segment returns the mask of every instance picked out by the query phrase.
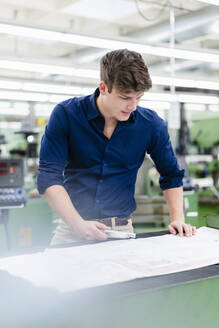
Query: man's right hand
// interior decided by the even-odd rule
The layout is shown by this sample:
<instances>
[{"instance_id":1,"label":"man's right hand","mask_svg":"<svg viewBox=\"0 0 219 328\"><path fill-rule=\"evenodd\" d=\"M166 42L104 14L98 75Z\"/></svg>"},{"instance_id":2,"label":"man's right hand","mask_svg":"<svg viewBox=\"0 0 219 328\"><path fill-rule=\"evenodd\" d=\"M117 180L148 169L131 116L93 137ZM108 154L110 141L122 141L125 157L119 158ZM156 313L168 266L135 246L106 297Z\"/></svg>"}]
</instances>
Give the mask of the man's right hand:
<instances>
[{"instance_id":1,"label":"man's right hand","mask_svg":"<svg viewBox=\"0 0 219 328\"><path fill-rule=\"evenodd\" d=\"M53 185L48 187L45 192L45 196L53 210L61 217L66 224L70 226L73 231L77 234L79 238L87 240L105 240L109 237L101 230L110 230L110 228L103 224L97 221L85 221L79 214L72 203L70 198L64 187L59 185Z\"/></svg>"},{"instance_id":2,"label":"man's right hand","mask_svg":"<svg viewBox=\"0 0 219 328\"><path fill-rule=\"evenodd\" d=\"M109 238L108 237L102 230L109 230L111 229L107 226L97 221L87 221L83 220L81 221L76 223L73 228L74 232L82 239L89 240L98 240L103 241Z\"/></svg>"}]
</instances>

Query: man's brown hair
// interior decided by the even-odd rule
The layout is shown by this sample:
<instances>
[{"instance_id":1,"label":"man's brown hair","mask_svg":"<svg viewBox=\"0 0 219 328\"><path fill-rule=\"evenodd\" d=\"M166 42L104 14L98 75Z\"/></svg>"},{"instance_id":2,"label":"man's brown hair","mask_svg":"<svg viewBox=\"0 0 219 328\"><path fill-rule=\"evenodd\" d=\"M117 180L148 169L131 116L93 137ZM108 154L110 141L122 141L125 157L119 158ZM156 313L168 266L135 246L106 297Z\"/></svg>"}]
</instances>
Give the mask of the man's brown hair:
<instances>
[{"instance_id":1,"label":"man's brown hair","mask_svg":"<svg viewBox=\"0 0 219 328\"><path fill-rule=\"evenodd\" d=\"M101 58L100 65L100 75L101 81L104 81L107 85L109 93L111 92L114 86L118 90L124 92L128 92L132 90L137 91L145 91L151 88L152 84L148 69L140 53L126 49L119 49L107 53Z\"/></svg>"}]
</instances>

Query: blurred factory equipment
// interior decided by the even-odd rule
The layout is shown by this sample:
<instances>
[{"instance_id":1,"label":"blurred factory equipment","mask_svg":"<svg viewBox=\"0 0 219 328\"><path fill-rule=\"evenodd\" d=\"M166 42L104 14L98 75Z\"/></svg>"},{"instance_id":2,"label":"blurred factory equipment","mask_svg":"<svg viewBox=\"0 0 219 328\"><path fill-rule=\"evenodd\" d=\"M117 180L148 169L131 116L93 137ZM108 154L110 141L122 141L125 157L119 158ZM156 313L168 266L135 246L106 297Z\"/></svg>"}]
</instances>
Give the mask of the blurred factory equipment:
<instances>
[{"instance_id":1,"label":"blurred factory equipment","mask_svg":"<svg viewBox=\"0 0 219 328\"><path fill-rule=\"evenodd\" d=\"M204 155L211 155L211 161L202 162L202 168L200 165L200 160L195 167L194 163L192 167L194 173L198 176L202 175L202 177L206 177L211 176L213 182L209 184L209 186L214 195L219 199L219 193L217 189L219 185L219 158L218 160L219 152L218 153L219 145L219 132L218 128L219 122L219 117L215 117L213 118L209 118L201 119L193 121L192 126L190 132L190 137L192 141L198 148L200 153Z\"/></svg>"},{"instance_id":2,"label":"blurred factory equipment","mask_svg":"<svg viewBox=\"0 0 219 328\"><path fill-rule=\"evenodd\" d=\"M4 224L8 250L11 247L10 242L10 235L8 230L9 212L10 208L22 208L25 204L27 199L26 197L26 193L23 186L24 184L24 168L22 159L0 159L0 178L1 176L0 183L0 223Z\"/></svg>"}]
</instances>

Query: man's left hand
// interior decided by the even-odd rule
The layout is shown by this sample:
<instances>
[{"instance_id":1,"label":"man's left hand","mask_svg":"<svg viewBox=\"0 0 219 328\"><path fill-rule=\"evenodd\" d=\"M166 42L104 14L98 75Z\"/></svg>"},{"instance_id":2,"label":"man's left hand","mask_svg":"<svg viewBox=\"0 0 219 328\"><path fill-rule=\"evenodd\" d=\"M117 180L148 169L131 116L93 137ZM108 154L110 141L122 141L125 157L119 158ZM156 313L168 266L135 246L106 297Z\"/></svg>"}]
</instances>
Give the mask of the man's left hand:
<instances>
[{"instance_id":1,"label":"man's left hand","mask_svg":"<svg viewBox=\"0 0 219 328\"><path fill-rule=\"evenodd\" d=\"M189 225L191 224L186 224L185 222L177 220L173 220L168 227L169 232L173 234L175 234L179 233L179 236L182 237L183 237L184 232L186 237L190 237L196 233L196 227Z\"/></svg>"}]
</instances>

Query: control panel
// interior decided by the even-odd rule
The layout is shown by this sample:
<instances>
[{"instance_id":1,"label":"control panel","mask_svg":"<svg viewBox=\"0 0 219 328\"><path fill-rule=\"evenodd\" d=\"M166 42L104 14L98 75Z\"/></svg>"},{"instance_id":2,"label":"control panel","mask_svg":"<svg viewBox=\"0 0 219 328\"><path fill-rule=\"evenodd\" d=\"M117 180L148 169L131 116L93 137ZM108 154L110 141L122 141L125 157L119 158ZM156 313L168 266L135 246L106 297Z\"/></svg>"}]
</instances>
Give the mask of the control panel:
<instances>
[{"instance_id":1,"label":"control panel","mask_svg":"<svg viewBox=\"0 0 219 328\"><path fill-rule=\"evenodd\" d=\"M23 206L26 202L26 193L23 187L24 181L24 174L23 159L0 159L0 208L6 208Z\"/></svg>"},{"instance_id":2,"label":"control panel","mask_svg":"<svg viewBox=\"0 0 219 328\"><path fill-rule=\"evenodd\" d=\"M19 187L23 186L24 182L23 161L22 159L0 159L0 187L6 187L4 188L15 187Z\"/></svg>"},{"instance_id":3,"label":"control panel","mask_svg":"<svg viewBox=\"0 0 219 328\"><path fill-rule=\"evenodd\" d=\"M0 188L0 208L17 207L24 205L26 202L26 193L24 189L19 187L17 188Z\"/></svg>"}]
</instances>

